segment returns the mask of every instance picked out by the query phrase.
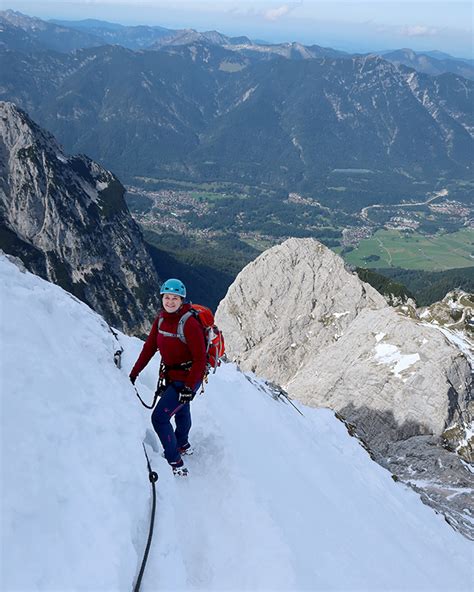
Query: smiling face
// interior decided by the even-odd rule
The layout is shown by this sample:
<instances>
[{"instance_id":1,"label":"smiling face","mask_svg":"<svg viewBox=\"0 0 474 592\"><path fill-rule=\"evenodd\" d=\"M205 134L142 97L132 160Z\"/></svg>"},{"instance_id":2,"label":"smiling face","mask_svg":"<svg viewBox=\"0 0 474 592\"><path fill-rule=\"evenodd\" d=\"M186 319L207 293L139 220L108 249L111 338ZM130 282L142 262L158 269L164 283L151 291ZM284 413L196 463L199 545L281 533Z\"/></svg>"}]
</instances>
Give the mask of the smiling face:
<instances>
[{"instance_id":1,"label":"smiling face","mask_svg":"<svg viewBox=\"0 0 474 592\"><path fill-rule=\"evenodd\" d=\"M183 298L175 294L165 293L162 298L163 306L166 312L171 313L176 312L181 306L183 302Z\"/></svg>"}]
</instances>

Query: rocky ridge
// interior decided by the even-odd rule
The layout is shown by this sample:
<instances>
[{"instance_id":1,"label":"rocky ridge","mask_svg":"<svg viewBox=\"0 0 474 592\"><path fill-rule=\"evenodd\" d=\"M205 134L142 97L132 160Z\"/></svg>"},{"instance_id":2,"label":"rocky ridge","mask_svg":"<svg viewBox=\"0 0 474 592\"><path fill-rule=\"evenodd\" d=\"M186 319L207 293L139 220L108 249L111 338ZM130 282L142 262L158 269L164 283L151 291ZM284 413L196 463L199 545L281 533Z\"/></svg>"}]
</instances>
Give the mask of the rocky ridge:
<instances>
[{"instance_id":1,"label":"rocky ridge","mask_svg":"<svg viewBox=\"0 0 474 592\"><path fill-rule=\"evenodd\" d=\"M474 294L467 293L462 290L454 290L445 295L442 301L433 304L429 306L420 308L418 312L418 317L422 320L443 327L452 331L462 331L469 335L474 336Z\"/></svg>"},{"instance_id":2,"label":"rocky ridge","mask_svg":"<svg viewBox=\"0 0 474 592\"><path fill-rule=\"evenodd\" d=\"M364 442L376 461L393 472L397 477L420 491L425 501L443 513L449 521L467 536L474 539L474 505L470 496L474 488L474 482L469 464L459 455L448 450L443 436L450 427L463 426L467 429L450 447L455 449L470 428L473 410L471 366L465 355L439 330L395 311L376 290L345 269L343 260L313 239L290 239L282 244L266 251L239 274L217 311L217 320L225 335L228 354L244 371L251 371L279 385L293 397L309 405L330 407L338 412Z\"/></svg>"},{"instance_id":3,"label":"rocky ridge","mask_svg":"<svg viewBox=\"0 0 474 592\"><path fill-rule=\"evenodd\" d=\"M416 311L417 318L424 322L436 327L452 342L461 350L469 361L472 369L474 369L474 294L467 293L459 288L448 293L442 300L427 307L422 307ZM474 463L474 420L469 423L452 424L442 435L444 441L447 448L456 452L469 463Z\"/></svg>"},{"instance_id":4,"label":"rocky ridge","mask_svg":"<svg viewBox=\"0 0 474 592\"><path fill-rule=\"evenodd\" d=\"M124 188L113 174L85 156L67 156L51 135L40 128L26 114L11 103L0 103L0 247L6 252L20 258L29 270L63 287L95 309L116 327L132 332L145 333L159 305L156 288L159 281L144 243L138 226L131 217L124 200Z\"/></svg>"}]
</instances>

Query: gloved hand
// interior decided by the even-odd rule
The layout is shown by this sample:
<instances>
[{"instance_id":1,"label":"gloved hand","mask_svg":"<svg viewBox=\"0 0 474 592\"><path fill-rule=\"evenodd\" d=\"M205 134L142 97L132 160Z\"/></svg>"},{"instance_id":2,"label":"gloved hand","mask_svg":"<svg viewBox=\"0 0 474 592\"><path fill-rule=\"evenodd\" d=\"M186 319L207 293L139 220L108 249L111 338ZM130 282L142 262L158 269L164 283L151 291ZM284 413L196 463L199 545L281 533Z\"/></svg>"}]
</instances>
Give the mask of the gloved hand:
<instances>
[{"instance_id":1,"label":"gloved hand","mask_svg":"<svg viewBox=\"0 0 474 592\"><path fill-rule=\"evenodd\" d=\"M130 374L129 376L130 382L131 382L133 386L134 385L137 378L137 376L133 375Z\"/></svg>"},{"instance_id":2,"label":"gloved hand","mask_svg":"<svg viewBox=\"0 0 474 592\"><path fill-rule=\"evenodd\" d=\"M178 399L180 403L186 403L192 401L195 395L195 391L190 387L188 386L184 386L180 389Z\"/></svg>"}]
</instances>

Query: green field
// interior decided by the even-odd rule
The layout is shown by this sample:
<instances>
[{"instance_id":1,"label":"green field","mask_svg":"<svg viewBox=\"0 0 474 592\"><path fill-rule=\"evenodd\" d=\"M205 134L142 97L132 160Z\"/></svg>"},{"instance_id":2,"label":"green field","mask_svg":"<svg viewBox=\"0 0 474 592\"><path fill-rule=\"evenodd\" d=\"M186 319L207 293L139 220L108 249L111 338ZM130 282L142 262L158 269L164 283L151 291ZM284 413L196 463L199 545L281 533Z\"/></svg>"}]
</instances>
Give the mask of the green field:
<instances>
[{"instance_id":1,"label":"green field","mask_svg":"<svg viewBox=\"0 0 474 592\"><path fill-rule=\"evenodd\" d=\"M371 238L362 240L357 248L343 256L348 263L365 268L373 268L394 267L408 269L416 269L430 271L441 271L449 269L474 266L474 231L470 229L464 229L453 233L427 236L412 232L408 233L392 230L379 230Z\"/></svg>"}]
</instances>

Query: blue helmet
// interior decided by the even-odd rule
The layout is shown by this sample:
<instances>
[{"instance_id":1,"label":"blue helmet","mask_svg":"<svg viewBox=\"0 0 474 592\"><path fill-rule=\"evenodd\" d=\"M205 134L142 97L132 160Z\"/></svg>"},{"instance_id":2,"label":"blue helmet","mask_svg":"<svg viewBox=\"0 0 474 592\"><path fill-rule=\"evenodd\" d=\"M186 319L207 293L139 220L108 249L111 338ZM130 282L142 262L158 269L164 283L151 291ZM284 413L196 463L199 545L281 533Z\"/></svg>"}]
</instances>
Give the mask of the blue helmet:
<instances>
[{"instance_id":1,"label":"blue helmet","mask_svg":"<svg viewBox=\"0 0 474 592\"><path fill-rule=\"evenodd\" d=\"M178 279L171 278L165 281L162 285L160 291L160 296L167 293L172 294L176 294L183 298L186 298L186 289L184 284Z\"/></svg>"}]
</instances>

